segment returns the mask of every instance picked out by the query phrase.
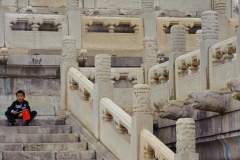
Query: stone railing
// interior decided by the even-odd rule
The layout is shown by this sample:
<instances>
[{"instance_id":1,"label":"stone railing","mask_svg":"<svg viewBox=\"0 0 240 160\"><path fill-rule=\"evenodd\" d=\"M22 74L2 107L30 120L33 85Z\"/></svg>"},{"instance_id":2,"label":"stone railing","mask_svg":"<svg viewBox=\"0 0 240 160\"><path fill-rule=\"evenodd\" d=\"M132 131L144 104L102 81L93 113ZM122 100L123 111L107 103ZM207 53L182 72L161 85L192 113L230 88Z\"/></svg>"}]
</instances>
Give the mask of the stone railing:
<instances>
[{"instance_id":1,"label":"stone railing","mask_svg":"<svg viewBox=\"0 0 240 160\"><path fill-rule=\"evenodd\" d=\"M90 97L92 97L93 87L93 83L84 76L83 74L73 67L71 67L68 72L69 74L69 79L71 84L70 88L71 86L74 90L75 87L79 87L76 89L79 89L82 94L82 97L83 95L84 99L88 99L90 95Z\"/></svg>"},{"instance_id":2,"label":"stone railing","mask_svg":"<svg viewBox=\"0 0 240 160\"><path fill-rule=\"evenodd\" d=\"M67 17L64 15L55 15L33 14L12 14L9 13L5 14L5 34L9 36L5 36L5 42L7 47L10 48L14 48L18 47L32 49L61 49L62 45L61 41L62 37L68 35L68 30Z\"/></svg>"},{"instance_id":3,"label":"stone railing","mask_svg":"<svg viewBox=\"0 0 240 160\"><path fill-rule=\"evenodd\" d=\"M175 155L173 151L172 151L163 143L150 132L148 130L144 129L143 129L140 134L140 153L143 154L141 157L145 157L150 159L154 158L157 160L174 160L174 155ZM140 160L142 160L141 158Z\"/></svg>"},{"instance_id":4,"label":"stone railing","mask_svg":"<svg viewBox=\"0 0 240 160\"><path fill-rule=\"evenodd\" d=\"M142 84L144 81L143 74L143 70L140 68L111 68L111 79L113 83L121 79L124 79L128 81L132 84ZM95 77L95 68L88 68L82 67L84 68L79 68L79 71L89 79L89 80L94 81Z\"/></svg>"},{"instance_id":5,"label":"stone railing","mask_svg":"<svg viewBox=\"0 0 240 160\"><path fill-rule=\"evenodd\" d=\"M154 66L149 69L148 74L148 80L150 87L151 85L150 98L150 102L153 107L154 100L155 101L159 99L163 99L161 100L166 101L169 99L168 79L169 81L169 61L166 62L161 64L159 64Z\"/></svg>"},{"instance_id":6,"label":"stone railing","mask_svg":"<svg viewBox=\"0 0 240 160\"><path fill-rule=\"evenodd\" d=\"M143 20L140 18L113 17L90 17L86 16L88 17L82 17L82 37L84 37L82 40L82 48L84 48L88 50L88 51L95 50L122 50L141 51L142 49L142 41L144 33L143 24Z\"/></svg>"},{"instance_id":7,"label":"stone railing","mask_svg":"<svg viewBox=\"0 0 240 160\"><path fill-rule=\"evenodd\" d=\"M93 131L93 120L94 116L93 115L93 102L92 98L93 90L93 83L87 79L84 75L75 68L71 66L68 70L67 75L67 103L67 110L71 111L73 115L77 117L92 133Z\"/></svg>"},{"instance_id":8,"label":"stone railing","mask_svg":"<svg viewBox=\"0 0 240 160\"><path fill-rule=\"evenodd\" d=\"M131 116L130 116L125 112L118 106L108 98L102 98L100 101L100 139L102 143L106 145L106 147L110 149L115 155L117 157L120 159L131 159L131 143L130 139L132 128Z\"/></svg>"},{"instance_id":9,"label":"stone railing","mask_svg":"<svg viewBox=\"0 0 240 160\"><path fill-rule=\"evenodd\" d=\"M197 51L194 51L178 57L175 61L175 74L176 98L177 100L186 99L188 96L188 92L191 91L200 91L200 75L199 71L200 63L200 50L195 50Z\"/></svg>"},{"instance_id":10,"label":"stone railing","mask_svg":"<svg viewBox=\"0 0 240 160\"><path fill-rule=\"evenodd\" d=\"M224 89L227 88L226 82L231 76L231 78L235 78L236 76L235 72L236 64L235 56L234 55L236 52L237 39L238 38L235 37L222 41L218 43L211 46L209 50L209 89L214 90Z\"/></svg>"}]
</instances>

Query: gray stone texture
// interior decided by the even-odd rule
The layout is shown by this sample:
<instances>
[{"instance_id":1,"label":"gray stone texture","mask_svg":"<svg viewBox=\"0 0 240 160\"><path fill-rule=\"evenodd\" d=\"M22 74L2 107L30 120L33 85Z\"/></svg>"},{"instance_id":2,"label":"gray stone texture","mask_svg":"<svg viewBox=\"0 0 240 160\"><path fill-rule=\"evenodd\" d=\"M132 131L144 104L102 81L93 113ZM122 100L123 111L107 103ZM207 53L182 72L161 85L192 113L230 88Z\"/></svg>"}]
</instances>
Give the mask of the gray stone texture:
<instances>
[{"instance_id":1,"label":"gray stone texture","mask_svg":"<svg viewBox=\"0 0 240 160\"><path fill-rule=\"evenodd\" d=\"M0 47L3 47L4 45L4 17L2 5L2 0L0 0Z\"/></svg>"}]
</instances>

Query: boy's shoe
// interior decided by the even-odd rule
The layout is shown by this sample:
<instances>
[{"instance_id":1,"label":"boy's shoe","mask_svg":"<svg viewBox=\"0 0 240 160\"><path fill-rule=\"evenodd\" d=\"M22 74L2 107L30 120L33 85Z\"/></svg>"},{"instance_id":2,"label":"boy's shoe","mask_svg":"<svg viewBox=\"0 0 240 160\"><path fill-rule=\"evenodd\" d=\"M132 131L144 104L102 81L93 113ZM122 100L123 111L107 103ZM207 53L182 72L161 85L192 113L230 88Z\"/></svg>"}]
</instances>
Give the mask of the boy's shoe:
<instances>
[{"instance_id":1,"label":"boy's shoe","mask_svg":"<svg viewBox=\"0 0 240 160\"><path fill-rule=\"evenodd\" d=\"M17 122L13 122L15 123L10 123L11 126L19 126L19 123Z\"/></svg>"},{"instance_id":2,"label":"boy's shoe","mask_svg":"<svg viewBox=\"0 0 240 160\"><path fill-rule=\"evenodd\" d=\"M30 122L25 122L21 125L24 126L29 126Z\"/></svg>"}]
</instances>

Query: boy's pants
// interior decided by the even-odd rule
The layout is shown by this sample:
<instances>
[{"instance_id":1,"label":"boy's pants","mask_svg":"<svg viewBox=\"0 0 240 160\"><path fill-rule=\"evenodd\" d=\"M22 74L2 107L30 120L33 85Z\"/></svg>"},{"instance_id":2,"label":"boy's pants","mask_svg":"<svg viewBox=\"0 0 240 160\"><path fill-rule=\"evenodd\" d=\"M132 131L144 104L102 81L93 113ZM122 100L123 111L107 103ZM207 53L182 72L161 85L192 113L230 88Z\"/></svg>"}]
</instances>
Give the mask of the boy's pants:
<instances>
[{"instance_id":1,"label":"boy's pants","mask_svg":"<svg viewBox=\"0 0 240 160\"><path fill-rule=\"evenodd\" d=\"M17 121L14 119L22 119L22 117L18 117L18 114L14 115L10 112L8 111L6 111L5 114L8 120L11 124L13 124ZM30 120L26 121L26 123L29 123L36 117L37 113L36 111L31 111L30 114Z\"/></svg>"}]
</instances>

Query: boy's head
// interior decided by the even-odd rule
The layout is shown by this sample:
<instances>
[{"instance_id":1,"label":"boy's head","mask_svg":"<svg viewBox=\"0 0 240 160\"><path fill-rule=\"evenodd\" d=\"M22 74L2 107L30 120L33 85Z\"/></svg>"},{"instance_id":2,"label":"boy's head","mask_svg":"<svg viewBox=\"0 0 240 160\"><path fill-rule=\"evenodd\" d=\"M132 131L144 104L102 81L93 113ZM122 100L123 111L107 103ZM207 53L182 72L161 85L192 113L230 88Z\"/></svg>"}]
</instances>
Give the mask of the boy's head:
<instances>
[{"instance_id":1,"label":"boy's head","mask_svg":"<svg viewBox=\"0 0 240 160\"><path fill-rule=\"evenodd\" d=\"M22 103L25 97L25 92L21 90L20 90L16 92L16 97L19 102Z\"/></svg>"}]
</instances>

